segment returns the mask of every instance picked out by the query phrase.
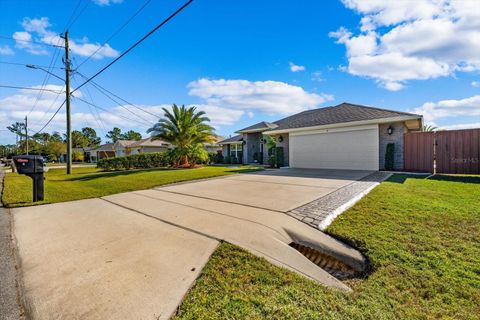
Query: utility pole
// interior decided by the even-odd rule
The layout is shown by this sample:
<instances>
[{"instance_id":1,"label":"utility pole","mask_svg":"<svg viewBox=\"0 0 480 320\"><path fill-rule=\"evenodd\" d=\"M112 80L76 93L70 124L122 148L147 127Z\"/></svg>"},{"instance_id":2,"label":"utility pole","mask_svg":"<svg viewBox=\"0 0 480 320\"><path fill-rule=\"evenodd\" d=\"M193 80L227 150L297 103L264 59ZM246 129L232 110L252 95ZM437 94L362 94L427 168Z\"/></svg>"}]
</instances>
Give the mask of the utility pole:
<instances>
[{"instance_id":1,"label":"utility pole","mask_svg":"<svg viewBox=\"0 0 480 320\"><path fill-rule=\"evenodd\" d=\"M28 156L29 152L29 144L28 139L29 141L28 132L28 123L27 116L25 116L25 129L26 145L26 153Z\"/></svg>"},{"instance_id":2,"label":"utility pole","mask_svg":"<svg viewBox=\"0 0 480 320\"><path fill-rule=\"evenodd\" d=\"M67 156L67 161L66 165L67 169L67 174L71 174L72 170L72 151L71 128L71 120L70 97L70 70L69 49L68 30L67 30L64 37L65 41L65 68L66 76L65 80L66 88L66 124Z\"/></svg>"}]
</instances>

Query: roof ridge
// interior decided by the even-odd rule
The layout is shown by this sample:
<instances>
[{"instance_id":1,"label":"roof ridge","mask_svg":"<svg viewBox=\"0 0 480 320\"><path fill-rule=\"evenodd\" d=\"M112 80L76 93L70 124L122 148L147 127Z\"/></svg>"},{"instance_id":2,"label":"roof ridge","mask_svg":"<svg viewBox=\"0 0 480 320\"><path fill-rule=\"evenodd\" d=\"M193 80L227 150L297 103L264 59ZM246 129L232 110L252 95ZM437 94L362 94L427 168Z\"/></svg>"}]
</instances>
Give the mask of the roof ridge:
<instances>
[{"instance_id":1,"label":"roof ridge","mask_svg":"<svg viewBox=\"0 0 480 320\"><path fill-rule=\"evenodd\" d=\"M411 115L418 116L422 116L418 114L417 114L400 111L383 108L380 108L371 106L356 104L351 103L347 102L342 102L342 103L336 106L336 107L346 104L344 105L348 105L358 107L384 111L397 113L400 114Z\"/></svg>"}]
</instances>

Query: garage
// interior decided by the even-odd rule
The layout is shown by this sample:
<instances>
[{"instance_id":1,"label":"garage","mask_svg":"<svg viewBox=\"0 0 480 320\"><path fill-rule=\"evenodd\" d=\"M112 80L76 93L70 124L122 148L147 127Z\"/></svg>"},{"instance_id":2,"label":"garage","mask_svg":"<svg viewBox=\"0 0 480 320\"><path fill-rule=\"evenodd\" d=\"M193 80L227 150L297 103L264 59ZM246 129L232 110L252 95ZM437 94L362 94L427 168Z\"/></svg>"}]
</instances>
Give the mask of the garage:
<instances>
[{"instance_id":1,"label":"garage","mask_svg":"<svg viewBox=\"0 0 480 320\"><path fill-rule=\"evenodd\" d=\"M291 132L289 136L289 151L290 167L299 168L343 169L358 170L379 170L379 136L378 125L370 125L364 126L317 130L311 131Z\"/></svg>"}]
</instances>

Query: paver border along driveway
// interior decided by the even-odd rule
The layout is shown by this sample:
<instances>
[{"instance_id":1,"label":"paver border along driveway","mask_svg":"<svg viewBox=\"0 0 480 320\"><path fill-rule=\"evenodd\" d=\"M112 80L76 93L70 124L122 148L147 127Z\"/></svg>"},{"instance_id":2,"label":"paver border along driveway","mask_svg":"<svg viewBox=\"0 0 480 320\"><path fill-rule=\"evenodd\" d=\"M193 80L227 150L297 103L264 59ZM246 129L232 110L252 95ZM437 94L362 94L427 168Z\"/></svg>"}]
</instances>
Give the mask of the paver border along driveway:
<instances>
[{"instance_id":1,"label":"paver border along driveway","mask_svg":"<svg viewBox=\"0 0 480 320\"><path fill-rule=\"evenodd\" d=\"M254 254L328 286L343 290L350 290L347 286L313 263L293 247L294 243L314 249L350 270L364 271L365 259L359 252L286 214L286 209L352 182L352 178L343 172L322 178L330 184L322 187L323 179L309 177L306 171L279 171L245 174L168 186L160 188L112 195L101 198L14 209L14 230L17 241L28 313L35 319L65 318L74 319L93 319L120 318L124 319L167 318L172 314L221 239L240 246ZM251 191L266 196L227 200L236 192L232 185ZM356 172L355 177L362 177L369 172ZM295 197L306 189L308 196ZM218 192L218 200L213 198L212 190Z\"/></svg>"}]
</instances>

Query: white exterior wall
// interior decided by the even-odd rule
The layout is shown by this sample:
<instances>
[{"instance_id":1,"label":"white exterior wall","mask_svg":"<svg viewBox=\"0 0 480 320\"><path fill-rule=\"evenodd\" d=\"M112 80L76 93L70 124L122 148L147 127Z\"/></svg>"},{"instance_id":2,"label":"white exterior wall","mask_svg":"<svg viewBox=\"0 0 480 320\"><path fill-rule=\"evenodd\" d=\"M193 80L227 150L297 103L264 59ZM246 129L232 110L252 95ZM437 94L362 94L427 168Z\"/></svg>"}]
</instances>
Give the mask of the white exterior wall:
<instances>
[{"instance_id":1,"label":"white exterior wall","mask_svg":"<svg viewBox=\"0 0 480 320\"><path fill-rule=\"evenodd\" d=\"M361 126L296 132L289 133L289 151L290 167L306 168L341 169L364 170L379 170L379 137L378 124Z\"/></svg>"}]
</instances>

